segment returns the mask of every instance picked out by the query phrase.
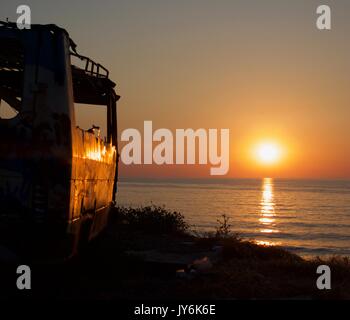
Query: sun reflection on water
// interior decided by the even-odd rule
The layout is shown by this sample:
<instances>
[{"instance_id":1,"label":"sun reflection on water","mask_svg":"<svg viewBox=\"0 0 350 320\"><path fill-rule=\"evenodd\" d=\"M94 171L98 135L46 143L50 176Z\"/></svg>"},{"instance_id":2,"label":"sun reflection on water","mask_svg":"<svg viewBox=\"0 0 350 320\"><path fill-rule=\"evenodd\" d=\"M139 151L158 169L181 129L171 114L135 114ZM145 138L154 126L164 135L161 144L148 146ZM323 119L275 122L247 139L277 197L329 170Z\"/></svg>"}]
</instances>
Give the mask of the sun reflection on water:
<instances>
[{"instance_id":1,"label":"sun reflection on water","mask_svg":"<svg viewBox=\"0 0 350 320\"><path fill-rule=\"evenodd\" d=\"M260 229L259 228L260 233L267 234L277 233L280 231L276 227L276 218L274 197L273 184L273 179L269 178L264 178L262 188L262 198L260 204L260 210L259 215L260 215L259 219ZM278 244L268 240L258 240L257 243L263 245L274 245Z\"/></svg>"},{"instance_id":2,"label":"sun reflection on water","mask_svg":"<svg viewBox=\"0 0 350 320\"><path fill-rule=\"evenodd\" d=\"M266 240L258 240L254 242L257 244L263 246L277 246L281 244L280 242L274 242Z\"/></svg>"}]
</instances>

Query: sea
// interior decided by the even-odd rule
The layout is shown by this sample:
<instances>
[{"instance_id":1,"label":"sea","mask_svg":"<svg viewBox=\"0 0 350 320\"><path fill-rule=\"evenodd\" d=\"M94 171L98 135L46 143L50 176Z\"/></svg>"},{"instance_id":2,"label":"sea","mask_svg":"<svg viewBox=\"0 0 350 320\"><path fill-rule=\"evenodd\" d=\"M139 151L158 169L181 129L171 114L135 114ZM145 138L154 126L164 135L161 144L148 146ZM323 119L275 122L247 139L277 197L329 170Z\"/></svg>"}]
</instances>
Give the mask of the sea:
<instances>
[{"instance_id":1,"label":"sea","mask_svg":"<svg viewBox=\"0 0 350 320\"><path fill-rule=\"evenodd\" d=\"M341 255L350 256L350 180L294 180L266 178L262 179L240 179L210 180L201 179L189 180L136 180L123 180L119 183L117 197L118 205L135 207L150 205L163 206L168 209L182 213L192 229L197 233L215 232L224 214L229 220L230 230L244 239L254 241L259 244L270 246L280 246L300 255L306 257Z\"/></svg>"}]
</instances>

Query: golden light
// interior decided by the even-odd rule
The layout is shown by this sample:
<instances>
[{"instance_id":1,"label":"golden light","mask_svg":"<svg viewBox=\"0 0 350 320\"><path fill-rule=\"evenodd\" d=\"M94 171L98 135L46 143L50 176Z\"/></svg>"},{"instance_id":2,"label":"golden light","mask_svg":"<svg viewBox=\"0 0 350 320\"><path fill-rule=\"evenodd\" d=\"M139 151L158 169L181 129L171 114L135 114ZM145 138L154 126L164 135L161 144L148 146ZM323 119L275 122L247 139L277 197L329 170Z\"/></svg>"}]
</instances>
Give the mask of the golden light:
<instances>
[{"instance_id":1,"label":"golden light","mask_svg":"<svg viewBox=\"0 0 350 320\"><path fill-rule=\"evenodd\" d=\"M256 146L256 157L258 161L264 164L274 164L278 162L280 160L281 156L281 147L277 144L273 142L264 142Z\"/></svg>"}]
</instances>

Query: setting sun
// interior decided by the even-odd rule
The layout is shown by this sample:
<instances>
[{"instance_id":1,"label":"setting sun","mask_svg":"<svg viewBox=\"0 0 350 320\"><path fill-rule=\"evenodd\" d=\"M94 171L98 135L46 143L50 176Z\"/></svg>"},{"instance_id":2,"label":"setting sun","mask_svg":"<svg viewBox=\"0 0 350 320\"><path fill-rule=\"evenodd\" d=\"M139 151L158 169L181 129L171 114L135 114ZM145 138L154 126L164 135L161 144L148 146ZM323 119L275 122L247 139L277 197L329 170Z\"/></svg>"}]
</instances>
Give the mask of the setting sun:
<instances>
[{"instance_id":1,"label":"setting sun","mask_svg":"<svg viewBox=\"0 0 350 320\"><path fill-rule=\"evenodd\" d=\"M264 164L274 164L278 162L280 160L281 156L281 148L278 144L270 142L263 142L265 143L260 143L256 148L255 154L258 161Z\"/></svg>"}]
</instances>

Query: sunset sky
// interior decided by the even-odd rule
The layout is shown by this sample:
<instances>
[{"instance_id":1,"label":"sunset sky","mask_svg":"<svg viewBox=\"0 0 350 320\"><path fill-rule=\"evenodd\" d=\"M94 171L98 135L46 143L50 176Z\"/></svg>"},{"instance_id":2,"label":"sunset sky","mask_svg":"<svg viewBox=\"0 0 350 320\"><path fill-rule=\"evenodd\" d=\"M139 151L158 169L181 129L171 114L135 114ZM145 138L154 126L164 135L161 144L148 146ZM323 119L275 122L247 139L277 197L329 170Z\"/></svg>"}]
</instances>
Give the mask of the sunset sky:
<instances>
[{"instance_id":1,"label":"sunset sky","mask_svg":"<svg viewBox=\"0 0 350 320\"><path fill-rule=\"evenodd\" d=\"M117 83L117 91L122 97L119 104L119 131L129 128L143 128L143 120L152 120L155 128L168 128L172 130L179 128L230 128L230 169L228 177L339 178L350 178L350 2L346 0L327 1L299 0L221 0L217 1L197 0L55 1L24 1L2 0L0 19L16 21L16 7L20 4L29 4L32 10L32 23L54 23L66 29L78 46L78 52L95 59L110 69L111 78ZM161 177L209 177L209 166L155 166L121 167L121 176ZM316 7L328 3L332 10L332 31L319 31L316 27ZM281 154L274 163L264 163L255 153L257 145L268 142L277 145ZM92 116L96 125L103 115L91 109L78 118L84 123Z\"/></svg>"}]
</instances>

